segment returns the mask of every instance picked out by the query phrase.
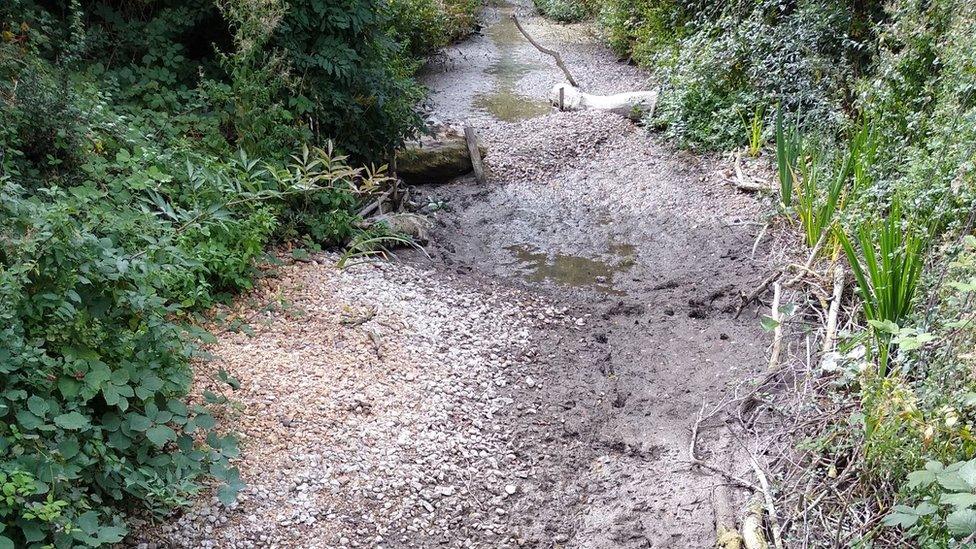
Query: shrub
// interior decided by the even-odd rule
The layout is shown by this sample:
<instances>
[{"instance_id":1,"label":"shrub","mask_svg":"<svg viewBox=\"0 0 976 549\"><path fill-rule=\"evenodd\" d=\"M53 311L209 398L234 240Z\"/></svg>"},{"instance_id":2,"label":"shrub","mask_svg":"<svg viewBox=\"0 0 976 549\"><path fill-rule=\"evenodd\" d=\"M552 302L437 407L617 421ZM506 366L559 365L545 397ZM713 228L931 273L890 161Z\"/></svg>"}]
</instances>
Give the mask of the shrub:
<instances>
[{"instance_id":1,"label":"shrub","mask_svg":"<svg viewBox=\"0 0 976 549\"><path fill-rule=\"evenodd\" d=\"M412 63L402 55L400 46L387 34L390 24L390 15L380 0L292 0L286 13L275 32L274 44L282 50L285 60L296 74L302 75L288 106L298 115L313 118L316 138L339 136L344 149L359 159L388 158L391 151L420 128L422 121L414 107L421 97L421 88L411 79Z\"/></svg>"},{"instance_id":2,"label":"shrub","mask_svg":"<svg viewBox=\"0 0 976 549\"><path fill-rule=\"evenodd\" d=\"M119 513L107 506L134 498L156 512L182 502L199 490L198 479L212 473L229 481L221 495L231 500L239 484L226 459L237 455L235 440L212 433L213 419L204 406L183 404L191 379L187 363L193 348L187 342L185 328L172 319L179 309L164 299L154 273L159 267L150 256L139 256L119 246L121 221L103 213L105 194L90 187L68 192L52 188L30 196L21 188L5 180L0 195L0 434L0 476L15 486L0 509L0 543L28 546L44 544L95 546L119 541L125 531Z\"/></svg>"}]
</instances>

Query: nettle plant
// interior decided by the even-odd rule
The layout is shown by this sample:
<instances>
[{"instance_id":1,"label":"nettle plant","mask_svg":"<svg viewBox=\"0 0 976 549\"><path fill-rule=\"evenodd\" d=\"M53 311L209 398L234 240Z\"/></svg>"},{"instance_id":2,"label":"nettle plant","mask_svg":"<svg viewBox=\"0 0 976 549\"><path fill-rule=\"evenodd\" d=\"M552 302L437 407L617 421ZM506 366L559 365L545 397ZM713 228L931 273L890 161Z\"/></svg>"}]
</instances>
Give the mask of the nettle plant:
<instances>
[{"instance_id":1,"label":"nettle plant","mask_svg":"<svg viewBox=\"0 0 976 549\"><path fill-rule=\"evenodd\" d=\"M0 547L97 546L120 541L127 530L114 506L139 500L150 511L161 512L199 492L201 478L210 474L225 482L218 495L229 503L241 487L237 471L227 462L238 455L236 439L213 432L215 421L205 405L184 403L192 379L188 363L195 350L184 325L177 321L178 308L161 298L152 273L161 267L146 257L135 257L117 244L117 219L93 219L83 213L97 208L98 194L51 189L29 194L8 181L0 181L0 490Z\"/></svg>"},{"instance_id":2,"label":"nettle plant","mask_svg":"<svg viewBox=\"0 0 976 549\"><path fill-rule=\"evenodd\" d=\"M946 534L958 538L969 538L976 535L976 486L976 459L946 465L937 461L930 461L925 464L924 468L909 474L905 488L923 493L923 499L916 505L897 505L884 520L886 525L902 527L915 537L923 537L934 536L930 539L940 539Z\"/></svg>"}]
</instances>

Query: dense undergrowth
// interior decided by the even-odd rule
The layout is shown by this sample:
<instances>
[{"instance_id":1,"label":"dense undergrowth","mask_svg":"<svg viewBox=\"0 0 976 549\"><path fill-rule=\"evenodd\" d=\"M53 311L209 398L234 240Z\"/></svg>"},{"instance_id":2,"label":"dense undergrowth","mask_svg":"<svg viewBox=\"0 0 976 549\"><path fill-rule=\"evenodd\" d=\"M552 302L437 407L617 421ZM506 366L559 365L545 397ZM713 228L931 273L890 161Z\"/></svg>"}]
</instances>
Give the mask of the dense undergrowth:
<instances>
[{"instance_id":1,"label":"dense undergrowth","mask_svg":"<svg viewBox=\"0 0 976 549\"><path fill-rule=\"evenodd\" d=\"M186 502L213 478L220 480L219 497L230 501L242 484L229 461L239 453L233 434L216 432L212 410L224 397L207 393L202 402L186 402L191 380L189 364L208 335L197 326L206 308L251 285L269 244L292 242L303 248L339 245L358 235L354 225L360 197L384 182L378 171L349 166L385 162L393 148L420 129L415 105L423 92L412 78L420 56L464 34L471 27L474 7L470 0L341 0L42 1L12 0L0 4L0 488L0 547L93 546L118 542L126 533L121 507L159 513Z\"/></svg>"},{"instance_id":2,"label":"dense undergrowth","mask_svg":"<svg viewBox=\"0 0 976 549\"><path fill-rule=\"evenodd\" d=\"M841 335L839 355L829 362L843 371L830 396L842 407L855 400L855 414L840 418L815 444L824 463L858 462L861 501L848 502L886 512L885 527L878 524L851 541L864 545L897 537L925 547L965 546L976 538L976 460L976 394L974 296L976 289L976 239L973 235L976 191L976 6L963 0L895 0L890 2L839 0L771 0L720 2L712 0L606 0L596 6L584 2L538 1L542 11L560 19L596 16L612 49L650 69L662 86L661 101L650 124L683 146L706 150L745 149L748 155L766 155L778 174L778 213L801 232L806 246L819 249L824 262L845 264L854 280L853 324L862 328Z\"/></svg>"}]
</instances>

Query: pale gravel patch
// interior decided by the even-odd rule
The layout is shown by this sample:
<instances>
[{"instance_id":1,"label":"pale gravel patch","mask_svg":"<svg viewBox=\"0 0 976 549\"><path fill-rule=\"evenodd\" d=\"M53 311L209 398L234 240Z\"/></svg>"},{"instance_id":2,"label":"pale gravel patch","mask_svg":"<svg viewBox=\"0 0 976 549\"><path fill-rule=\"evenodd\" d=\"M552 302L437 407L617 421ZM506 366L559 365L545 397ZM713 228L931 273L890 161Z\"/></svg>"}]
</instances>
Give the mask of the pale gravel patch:
<instances>
[{"instance_id":1,"label":"pale gravel patch","mask_svg":"<svg viewBox=\"0 0 976 549\"><path fill-rule=\"evenodd\" d=\"M242 387L230 395L239 411L228 410L220 425L241 434L242 457L238 465L248 486L230 509L204 498L180 518L162 526L144 541L178 547L414 547L509 546L514 533L508 525L508 513L532 472L526 457L511 453L511 425L503 417L514 404L510 394L514 388L535 389L530 370L535 351L531 335L534 326L574 320L515 290L488 285L472 288L449 275L398 264L356 266L343 271L334 268L336 256L322 255L315 262L289 266L249 297L259 303L287 300L288 309L265 313L252 320L253 334L225 333L209 350L218 360L200 367L194 393L217 387L210 376L220 366L239 379ZM375 316L357 327L342 324L375 308Z\"/></svg>"}]
</instances>

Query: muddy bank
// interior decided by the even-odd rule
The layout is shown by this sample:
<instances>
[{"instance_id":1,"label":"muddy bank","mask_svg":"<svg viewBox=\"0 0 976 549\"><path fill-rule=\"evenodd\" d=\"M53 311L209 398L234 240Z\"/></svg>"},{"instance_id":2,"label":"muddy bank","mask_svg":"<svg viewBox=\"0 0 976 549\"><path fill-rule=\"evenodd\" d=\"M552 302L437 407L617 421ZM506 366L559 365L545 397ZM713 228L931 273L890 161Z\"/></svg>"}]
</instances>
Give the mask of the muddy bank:
<instances>
[{"instance_id":1,"label":"muddy bank","mask_svg":"<svg viewBox=\"0 0 976 549\"><path fill-rule=\"evenodd\" d=\"M536 365L543 390L527 396L529 406L540 414L531 421L516 417L518 451L540 464L539 475L519 502L516 525L521 539L533 546L604 547L708 547L714 542L711 489L724 480L689 470L687 451L691 427L704 400L717 403L730 388L762 368L765 341L753 314L736 321L730 313L740 291L752 288L767 266L750 256L761 206L752 198L736 193L717 179L712 161L673 150L622 119L606 113L550 113L517 117L485 107L483 92L465 93L454 85L491 76L501 60L516 60L524 66L516 82L495 78L508 100L529 104L562 78L557 69L525 42L511 38L502 9L482 39L447 53L449 70L432 70L428 76L438 116L463 118L479 127L488 148L489 185L485 188L469 180L427 190L430 200L447 206L434 233L436 261L476 280L500 280L580 313L587 321L571 330L551 330L538 333L543 354ZM648 88L643 73L617 62L588 33L542 21L523 10L521 17L532 35L561 51L573 71L594 92L611 93ZM703 442L703 453L720 466L744 475L738 445L721 435Z\"/></svg>"}]
</instances>

